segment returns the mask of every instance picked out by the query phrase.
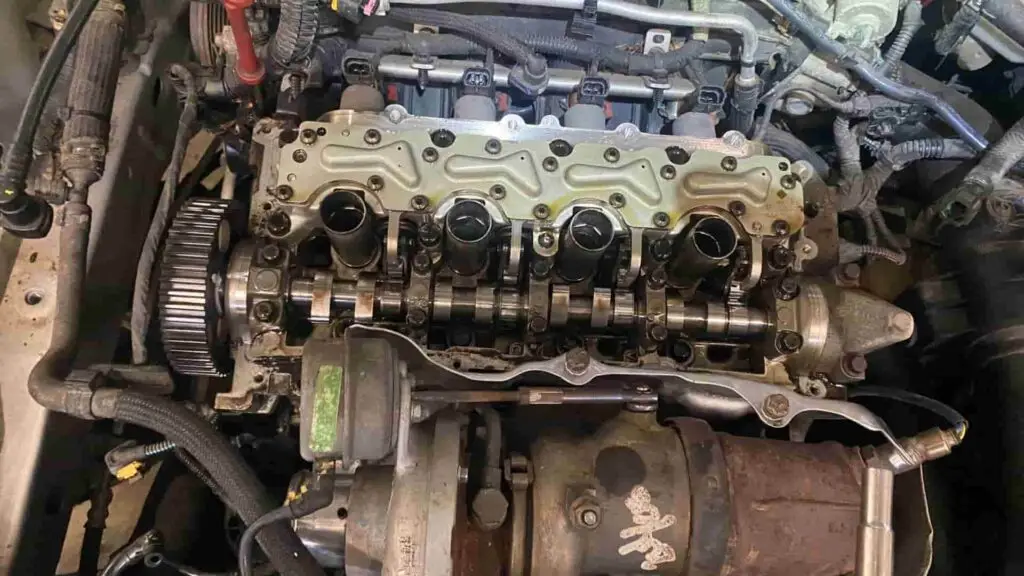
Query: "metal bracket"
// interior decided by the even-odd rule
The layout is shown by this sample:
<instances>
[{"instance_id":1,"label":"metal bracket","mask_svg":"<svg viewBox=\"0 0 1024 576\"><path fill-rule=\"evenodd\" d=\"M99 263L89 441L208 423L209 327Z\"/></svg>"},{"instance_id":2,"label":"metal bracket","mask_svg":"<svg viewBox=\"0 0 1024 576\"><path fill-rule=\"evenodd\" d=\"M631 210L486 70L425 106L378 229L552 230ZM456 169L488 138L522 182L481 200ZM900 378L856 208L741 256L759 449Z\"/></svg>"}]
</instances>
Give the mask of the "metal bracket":
<instances>
[{"instance_id":1,"label":"metal bracket","mask_svg":"<svg viewBox=\"0 0 1024 576\"><path fill-rule=\"evenodd\" d=\"M512 489L512 532L511 547L509 557L509 576L522 576L526 573L527 553L526 530L528 507L528 491L533 481L533 473L532 464L526 457L512 452L504 463L504 476L507 483Z\"/></svg>"}]
</instances>

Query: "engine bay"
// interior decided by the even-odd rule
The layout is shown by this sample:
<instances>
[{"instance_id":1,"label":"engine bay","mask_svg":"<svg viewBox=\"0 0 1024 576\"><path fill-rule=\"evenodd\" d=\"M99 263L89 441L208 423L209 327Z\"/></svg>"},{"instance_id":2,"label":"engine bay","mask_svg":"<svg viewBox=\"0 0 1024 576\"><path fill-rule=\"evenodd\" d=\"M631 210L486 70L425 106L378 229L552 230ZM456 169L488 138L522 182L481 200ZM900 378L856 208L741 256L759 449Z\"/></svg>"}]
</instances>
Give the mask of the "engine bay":
<instances>
[{"instance_id":1,"label":"engine bay","mask_svg":"<svg viewBox=\"0 0 1024 576\"><path fill-rule=\"evenodd\" d=\"M1 212L5 232L26 239L22 252L53 241L53 297L40 287L13 298L18 306L46 306L53 339L41 350L12 351L35 364L15 385L44 409L89 421L91 510L76 574L596 575L601 574L884 576L969 573L947 562L947 523L975 526L973 518L942 513L928 475L959 477L963 463L969 416L988 446L1016 420L983 410L974 381L1011 382L1015 373L1017 301L1012 257L1024 184L1019 65L1024 63L1024 5L1018 0L956 3L915 0L630 1L626 0L247 0L151 2L81 0L51 5L52 41L4 161ZM196 481L196 495L174 505L224 517L220 534L138 520L129 540L101 561L88 543L107 532L106 509L119 503L118 489L177 470ZM133 178L145 178L135 221L106 215ZM149 137L128 93L134 77L151 89L155 129ZM102 313L118 326L105 360L83 352L100 334L88 318ZM999 111L983 88L1008 80L1013 100ZM10 563L12 573L52 573L37 559ZM150 147L159 170L119 153ZM102 280L91 266L106 257L121 273ZM1006 480L1008 526L1016 525L1013 482ZM970 574L1013 574L1009 552L1002 567ZM108 311L83 304L97 288ZM163 501L157 480L146 499Z\"/></svg>"}]
</instances>

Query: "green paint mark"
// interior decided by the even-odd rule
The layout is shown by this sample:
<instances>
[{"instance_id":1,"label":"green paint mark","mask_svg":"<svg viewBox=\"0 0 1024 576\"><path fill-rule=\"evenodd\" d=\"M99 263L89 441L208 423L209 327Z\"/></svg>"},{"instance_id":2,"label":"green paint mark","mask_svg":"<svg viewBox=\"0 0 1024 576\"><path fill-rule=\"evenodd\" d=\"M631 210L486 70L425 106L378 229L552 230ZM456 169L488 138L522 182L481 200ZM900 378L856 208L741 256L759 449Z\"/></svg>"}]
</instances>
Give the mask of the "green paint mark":
<instances>
[{"instance_id":1,"label":"green paint mark","mask_svg":"<svg viewBox=\"0 0 1024 576\"><path fill-rule=\"evenodd\" d=\"M337 423L339 416L339 408L342 395L343 383L343 368L339 366L324 365L319 368L315 383L313 415L310 438L310 447L313 453L331 452L334 448L337 434Z\"/></svg>"}]
</instances>

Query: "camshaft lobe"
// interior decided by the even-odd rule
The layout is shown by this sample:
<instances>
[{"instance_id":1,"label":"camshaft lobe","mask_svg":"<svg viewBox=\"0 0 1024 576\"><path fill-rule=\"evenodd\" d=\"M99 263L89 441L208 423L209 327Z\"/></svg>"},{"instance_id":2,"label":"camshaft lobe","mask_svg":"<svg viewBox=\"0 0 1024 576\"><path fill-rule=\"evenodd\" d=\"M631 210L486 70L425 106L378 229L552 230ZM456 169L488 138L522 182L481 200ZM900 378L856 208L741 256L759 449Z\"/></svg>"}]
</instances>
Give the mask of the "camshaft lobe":
<instances>
[{"instance_id":1,"label":"camshaft lobe","mask_svg":"<svg viewBox=\"0 0 1024 576\"><path fill-rule=\"evenodd\" d=\"M530 303L528 296L513 289L484 284L474 288L453 287L449 281L435 280L431 308L434 321L439 322L456 319L470 320L480 325L503 324L510 325L525 324L529 318ZM558 328L570 324L598 329L629 329L639 326L647 314L644 304L628 289L615 290L598 288L589 295L569 295L566 285L553 285L547 294L551 328ZM666 326L670 332L721 338L744 338L763 334L770 326L770 321L765 311L747 306L730 306L714 303L688 303L676 295L666 298ZM406 289L381 281L362 280L358 282L334 279L330 292L318 291L320 298L329 299L332 318L346 311L354 311L357 322L368 323L385 320L400 320L409 308ZM313 278L298 278L291 281L288 297L290 302L307 312L314 303ZM365 309L372 304L372 310Z\"/></svg>"}]
</instances>

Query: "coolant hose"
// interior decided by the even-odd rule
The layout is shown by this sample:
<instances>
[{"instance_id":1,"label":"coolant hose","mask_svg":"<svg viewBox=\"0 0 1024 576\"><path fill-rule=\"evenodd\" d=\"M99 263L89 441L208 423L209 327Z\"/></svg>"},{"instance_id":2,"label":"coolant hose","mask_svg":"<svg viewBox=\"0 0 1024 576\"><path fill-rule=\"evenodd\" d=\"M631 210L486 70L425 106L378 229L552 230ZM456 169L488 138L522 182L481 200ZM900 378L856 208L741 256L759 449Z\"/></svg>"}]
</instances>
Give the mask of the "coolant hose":
<instances>
[{"instance_id":1,"label":"coolant hose","mask_svg":"<svg viewBox=\"0 0 1024 576\"><path fill-rule=\"evenodd\" d=\"M822 156L813 150L804 142L791 133L769 125L765 130L762 140L773 152L794 161L807 161L813 168L820 178L827 181L830 171L829 165Z\"/></svg>"},{"instance_id":2,"label":"coolant hose","mask_svg":"<svg viewBox=\"0 0 1024 576\"><path fill-rule=\"evenodd\" d=\"M53 88L67 59L99 0L80 0L72 9L62 31L57 36L43 60L24 107L11 143L4 155L4 163L0 178L0 212L4 220L4 227L26 237L42 237L48 232L52 221L52 209L41 199L30 197L26 194L26 181L32 158L32 146L39 123Z\"/></svg>"},{"instance_id":3,"label":"coolant hose","mask_svg":"<svg viewBox=\"0 0 1024 576\"><path fill-rule=\"evenodd\" d=\"M902 25L896 37L885 55L882 71L887 74L891 74L895 69L897 78L899 69L898 63L902 61L904 55L912 39L923 25L921 0L910 0L904 9Z\"/></svg>"},{"instance_id":4,"label":"coolant hose","mask_svg":"<svg viewBox=\"0 0 1024 576\"><path fill-rule=\"evenodd\" d=\"M1015 123L990 150L985 153L978 165L973 168L965 178L965 182L976 183L990 189L1000 180L1019 162L1024 158L1024 117Z\"/></svg>"},{"instance_id":5,"label":"coolant hose","mask_svg":"<svg viewBox=\"0 0 1024 576\"><path fill-rule=\"evenodd\" d=\"M257 477L245 462L237 450L208 422L181 404L172 400L124 390L103 389L96 391L91 405L94 417L108 418L153 430L192 455L201 466L209 472L233 508L246 524L250 524L276 508ZM281 574L296 575L323 576L324 572L287 523L277 523L262 529L257 539L272 564Z\"/></svg>"},{"instance_id":6,"label":"coolant hose","mask_svg":"<svg viewBox=\"0 0 1024 576\"><path fill-rule=\"evenodd\" d=\"M833 131L840 167L840 172L843 178L849 180L861 175L863 171L860 156L860 148L857 138L851 131L849 118L838 114L833 123Z\"/></svg>"},{"instance_id":7,"label":"coolant hose","mask_svg":"<svg viewBox=\"0 0 1024 576\"><path fill-rule=\"evenodd\" d=\"M273 64L280 70L286 70L301 63L310 54L319 24L320 0L280 0L280 19L270 47L270 54Z\"/></svg>"},{"instance_id":8,"label":"coolant hose","mask_svg":"<svg viewBox=\"0 0 1024 576\"><path fill-rule=\"evenodd\" d=\"M934 94L923 90L912 88L889 78L885 74L868 63L852 56L846 47L838 41L830 38L809 19L798 11L789 0L763 0L788 20L799 30L807 36L820 48L830 53L837 58L839 62L854 72L863 80L885 95L900 101L921 105L933 111L941 118L966 142L976 149L983 150L987 148L989 143L985 137L957 112L955 108Z\"/></svg>"},{"instance_id":9,"label":"coolant hose","mask_svg":"<svg viewBox=\"0 0 1024 576\"><path fill-rule=\"evenodd\" d=\"M529 74L539 76L546 74L547 66L544 58L536 54L522 42L504 33L497 28L484 24L470 16L436 10L409 8L393 8L388 14L399 21L444 27L465 35L477 42L490 47L512 58L526 69Z\"/></svg>"}]
</instances>

